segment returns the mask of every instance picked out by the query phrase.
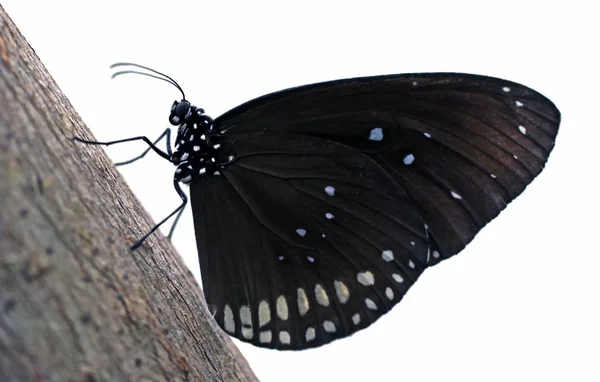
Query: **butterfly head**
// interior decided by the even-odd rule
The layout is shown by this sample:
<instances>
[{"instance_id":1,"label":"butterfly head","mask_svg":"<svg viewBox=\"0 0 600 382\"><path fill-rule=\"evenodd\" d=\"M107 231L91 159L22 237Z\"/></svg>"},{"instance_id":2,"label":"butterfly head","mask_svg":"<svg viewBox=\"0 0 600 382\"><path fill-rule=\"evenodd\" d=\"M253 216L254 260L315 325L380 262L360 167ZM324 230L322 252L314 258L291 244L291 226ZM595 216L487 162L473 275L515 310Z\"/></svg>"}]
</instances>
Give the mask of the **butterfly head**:
<instances>
[{"instance_id":1,"label":"butterfly head","mask_svg":"<svg viewBox=\"0 0 600 382\"><path fill-rule=\"evenodd\" d=\"M212 129L212 118L205 114L203 109L195 106L184 99L180 101L175 101L171 107L171 114L169 114L169 122L174 126L179 126L177 133L177 141L175 142L175 146L179 146L186 142L193 141L194 133L209 133Z\"/></svg>"}]
</instances>

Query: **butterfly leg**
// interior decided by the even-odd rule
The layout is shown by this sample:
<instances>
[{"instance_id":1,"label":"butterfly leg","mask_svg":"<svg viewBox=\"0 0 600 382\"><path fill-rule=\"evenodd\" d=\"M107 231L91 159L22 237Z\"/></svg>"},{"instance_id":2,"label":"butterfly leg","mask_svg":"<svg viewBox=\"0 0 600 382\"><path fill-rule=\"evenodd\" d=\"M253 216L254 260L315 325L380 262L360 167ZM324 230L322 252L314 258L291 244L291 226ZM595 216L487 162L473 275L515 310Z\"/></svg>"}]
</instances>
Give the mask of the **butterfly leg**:
<instances>
[{"instance_id":1,"label":"butterfly leg","mask_svg":"<svg viewBox=\"0 0 600 382\"><path fill-rule=\"evenodd\" d=\"M166 144L167 154L172 157L171 140L171 129L167 128L152 144L156 146L162 139L166 137ZM115 163L116 166L121 166L125 165L130 164L138 160L143 158L153 147L148 147L143 153L138 156L126 161Z\"/></svg>"},{"instance_id":2,"label":"butterfly leg","mask_svg":"<svg viewBox=\"0 0 600 382\"><path fill-rule=\"evenodd\" d=\"M184 210L185 206L187 203L187 197L181 188L178 181L176 179L174 182L174 186L182 201L182 205L180 206L179 211L173 223L168 235L168 238L171 239L172 237L177 224Z\"/></svg>"},{"instance_id":3,"label":"butterfly leg","mask_svg":"<svg viewBox=\"0 0 600 382\"><path fill-rule=\"evenodd\" d=\"M188 201L188 199L186 195L179 184L178 180L174 180L174 186L182 201L182 204L178 207L171 213L167 217L162 220L156 225L147 233L134 244L132 245L131 250L135 250L153 233L163 224L169 219L175 215L177 215L168 235L169 239L172 237L175 227Z\"/></svg>"},{"instance_id":4,"label":"butterfly leg","mask_svg":"<svg viewBox=\"0 0 600 382\"><path fill-rule=\"evenodd\" d=\"M148 138L144 136L135 137L118 140L105 142L85 140L81 138L77 137L70 138L74 141L80 142L85 144L96 145L103 145L108 146L116 144L135 141L142 140L153 150L159 155L170 162L171 162L171 156L160 149L152 142ZM168 150L170 152L170 146Z\"/></svg>"}]
</instances>

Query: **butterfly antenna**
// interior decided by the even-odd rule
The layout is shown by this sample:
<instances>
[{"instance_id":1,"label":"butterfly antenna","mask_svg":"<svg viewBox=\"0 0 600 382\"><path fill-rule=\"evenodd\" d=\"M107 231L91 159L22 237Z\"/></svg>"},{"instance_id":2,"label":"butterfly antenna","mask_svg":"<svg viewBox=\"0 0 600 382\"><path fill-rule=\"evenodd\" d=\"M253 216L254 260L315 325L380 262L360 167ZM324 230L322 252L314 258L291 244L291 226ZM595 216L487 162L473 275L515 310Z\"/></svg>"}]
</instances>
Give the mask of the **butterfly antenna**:
<instances>
[{"instance_id":1,"label":"butterfly antenna","mask_svg":"<svg viewBox=\"0 0 600 382\"><path fill-rule=\"evenodd\" d=\"M127 70L119 71L113 74L110 78L114 78L120 75L127 74L136 74L143 75L157 79L162 80L171 84L177 88L182 94L182 99L186 99L185 94L183 90L179 84L172 78L160 72L155 70L148 67L133 63L115 63L110 66L111 70L117 67L130 66L146 70L151 72L155 74L146 73L134 70Z\"/></svg>"}]
</instances>

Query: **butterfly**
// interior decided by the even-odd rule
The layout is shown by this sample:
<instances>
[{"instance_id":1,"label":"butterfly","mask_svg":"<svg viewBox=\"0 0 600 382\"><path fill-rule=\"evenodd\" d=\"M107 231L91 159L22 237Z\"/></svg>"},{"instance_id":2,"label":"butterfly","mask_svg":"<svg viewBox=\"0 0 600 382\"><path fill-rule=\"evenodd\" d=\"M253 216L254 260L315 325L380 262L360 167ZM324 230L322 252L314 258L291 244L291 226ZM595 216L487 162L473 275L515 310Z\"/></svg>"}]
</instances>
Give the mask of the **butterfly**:
<instances>
[{"instance_id":1,"label":"butterfly","mask_svg":"<svg viewBox=\"0 0 600 382\"><path fill-rule=\"evenodd\" d=\"M126 70L113 74L139 73L167 81L179 89L183 98L173 103L168 120L178 131L172 148L170 128L154 141L142 136L104 143L74 138L84 143L108 145L142 139L150 147L141 155L118 165L131 163L152 150L175 165L174 186L183 203L134 245L134 249L169 218L176 216L169 237L188 200L180 185L188 184L205 297L219 326L230 335L260 347L284 350L299 350L318 347L367 328L398 303L424 270L460 252L488 222L495 218L541 172L553 148L560 121L560 113L550 100L523 85L497 78L457 73L417 73L346 79L297 87L269 94L243 104L214 119L185 99L182 88L170 77L138 64L120 63L112 67L130 66L148 71ZM166 139L166 152L157 147L162 139Z\"/></svg>"}]
</instances>

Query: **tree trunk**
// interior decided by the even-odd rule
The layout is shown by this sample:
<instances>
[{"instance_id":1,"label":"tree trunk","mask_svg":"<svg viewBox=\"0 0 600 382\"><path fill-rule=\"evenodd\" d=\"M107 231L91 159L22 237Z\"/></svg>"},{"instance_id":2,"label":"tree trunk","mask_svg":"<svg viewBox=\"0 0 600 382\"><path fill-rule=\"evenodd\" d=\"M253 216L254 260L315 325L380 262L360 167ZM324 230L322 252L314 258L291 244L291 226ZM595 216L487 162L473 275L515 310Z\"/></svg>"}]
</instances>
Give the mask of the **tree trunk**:
<instances>
[{"instance_id":1,"label":"tree trunk","mask_svg":"<svg viewBox=\"0 0 600 382\"><path fill-rule=\"evenodd\" d=\"M75 136L91 138L91 134L1 6L0 9L0 381L257 381L256 377L229 337L220 331L207 308L200 287L166 238L159 234L154 235L133 253L127 248L132 239L147 231L153 224L101 148L74 143L68 138ZM131 237L120 236L126 230Z\"/></svg>"}]
</instances>

